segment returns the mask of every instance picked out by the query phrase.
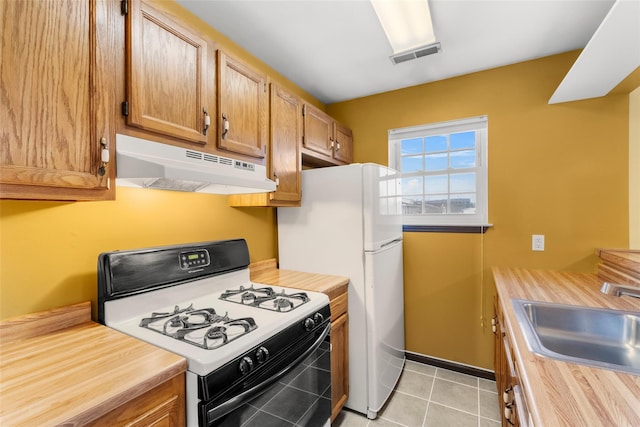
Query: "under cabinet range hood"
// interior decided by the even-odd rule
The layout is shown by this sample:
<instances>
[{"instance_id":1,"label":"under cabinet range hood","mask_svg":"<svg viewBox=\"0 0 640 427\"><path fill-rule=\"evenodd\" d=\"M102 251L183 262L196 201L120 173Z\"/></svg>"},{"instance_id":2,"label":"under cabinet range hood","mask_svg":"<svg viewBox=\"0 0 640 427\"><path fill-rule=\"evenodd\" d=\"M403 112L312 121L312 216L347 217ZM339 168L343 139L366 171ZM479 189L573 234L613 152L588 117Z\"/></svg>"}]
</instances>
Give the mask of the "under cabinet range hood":
<instances>
[{"instance_id":1,"label":"under cabinet range hood","mask_svg":"<svg viewBox=\"0 0 640 427\"><path fill-rule=\"evenodd\" d=\"M141 139L125 135L116 134L116 185L120 186L218 194L237 194L270 192L276 190L276 183L267 178L265 166L212 154Z\"/></svg>"}]
</instances>

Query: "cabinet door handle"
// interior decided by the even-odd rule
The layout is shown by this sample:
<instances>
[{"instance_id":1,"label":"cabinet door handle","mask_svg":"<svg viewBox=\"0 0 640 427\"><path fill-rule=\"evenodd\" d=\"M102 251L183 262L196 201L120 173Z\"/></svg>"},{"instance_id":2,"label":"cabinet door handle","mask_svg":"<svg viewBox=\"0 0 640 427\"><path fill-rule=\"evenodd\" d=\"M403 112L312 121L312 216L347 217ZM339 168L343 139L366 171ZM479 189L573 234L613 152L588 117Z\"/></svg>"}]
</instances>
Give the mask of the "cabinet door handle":
<instances>
[{"instance_id":1,"label":"cabinet door handle","mask_svg":"<svg viewBox=\"0 0 640 427\"><path fill-rule=\"evenodd\" d=\"M338 141L336 141L336 151L337 153L340 149L340 142Z\"/></svg>"},{"instance_id":2,"label":"cabinet door handle","mask_svg":"<svg viewBox=\"0 0 640 427\"><path fill-rule=\"evenodd\" d=\"M504 416L506 420L509 424L513 425L513 421L511 419L513 412L511 405L507 405L504 409Z\"/></svg>"},{"instance_id":3,"label":"cabinet door handle","mask_svg":"<svg viewBox=\"0 0 640 427\"><path fill-rule=\"evenodd\" d=\"M506 404L512 404L513 402L510 398L510 394L509 394L512 389L512 387L507 387L503 393L503 402Z\"/></svg>"},{"instance_id":4,"label":"cabinet door handle","mask_svg":"<svg viewBox=\"0 0 640 427\"><path fill-rule=\"evenodd\" d=\"M211 123L210 116L208 113L206 108L203 108L204 118L203 135L205 135L206 136L208 128L210 127L210 121Z\"/></svg>"},{"instance_id":5,"label":"cabinet door handle","mask_svg":"<svg viewBox=\"0 0 640 427\"><path fill-rule=\"evenodd\" d=\"M230 124L225 114L222 114L223 126L222 134L221 135L222 139L225 139L230 128Z\"/></svg>"},{"instance_id":6,"label":"cabinet door handle","mask_svg":"<svg viewBox=\"0 0 640 427\"><path fill-rule=\"evenodd\" d=\"M279 177L277 175L276 171L274 171L273 176L274 176L274 180L276 184L276 187L280 186L279 185Z\"/></svg>"},{"instance_id":7,"label":"cabinet door handle","mask_svg":"<svg viewBox=\"0 0 640 427\"><path fill-rule=\"evenodd\" d=\"M107 140L103 136L100 140L101 148L101 163L99 167L98 172L99 176L104 176L106 173L106 167L110 160L110 153L107 144Z\"/></svg>"}]
</instances>

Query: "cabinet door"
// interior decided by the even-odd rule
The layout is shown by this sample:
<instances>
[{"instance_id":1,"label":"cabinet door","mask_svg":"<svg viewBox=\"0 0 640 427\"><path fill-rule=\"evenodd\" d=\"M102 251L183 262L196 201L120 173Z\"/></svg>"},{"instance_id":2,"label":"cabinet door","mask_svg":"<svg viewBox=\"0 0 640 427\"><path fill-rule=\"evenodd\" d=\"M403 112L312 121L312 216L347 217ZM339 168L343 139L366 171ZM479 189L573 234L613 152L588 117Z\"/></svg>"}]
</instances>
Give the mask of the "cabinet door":
<instances>
[{"instance_id":1,"label":"cabinet door","mask_svg":"<svg viewBox=\"0 0 640 427\"><path fill-rule=\"evenodd\" d=\"M348 345L348 315L346 313L331 323L331 374L332 380L331 384L332 404L332 410L331 421L333 421L339 413L347 399L349 390Z\"/></svg>"},{"instance_id":2,"label":"cabinet door","mask_svg":"<svg viewBox=\"0 0 640 427\"><path fill-rule=\"evenodd\" d=\"M150 131L194 142L207 143L206 117L209 112L205 99L207 92L208 71L207 62L207 42L197 34L166 16L143 1L131 0L127 21L127 87L128 111L123 112L127 117L127 124Z\"/></svg>"},{"instance_id":3,"label":"cabinet door","mask_svg":"<svg viewBox=\"0 0 640 427\"><path fill-rule=\"evenodd\" d=\"M86 427L118 426L137 427L155 426L174 427L183 427L185 423L185 374L182 373L136 398L123 404L109 413L86 425Z\"/></svg>"},{"instance_id":4,"label":"cabinet door","mask_svg":"<svg viewBox=\"0 0 640 427\"><path fill-rule=\"evenodd\" d=\"M268 107L267 94L266 76L254 70L218 49L218 85L218 148L261 159L265 157L267 134L267 111Z\"/></svg>"},{"instance_id":5,"label":"cabinet door","mask_svg":"<svg viewBox=\"0 0 640 427\"><path fill-rule=\"evenodd\" d=\"M0 64L0 121L1 125L0 164L0 198L67 200L98 200L114 198L113 190L109 190L109 180L115 177L110 163L101 170L101 140L113 156L115 130L113 113L114 95L113 63L115 56L115 47L110 42L117 27L113 22L119 9L117 4L98 0L20 1L2 0L0 4Z\"/></svg>"},{"instance_id":6,"label":"cabinet door","mask_svg":"<svg viewBox=\"0 0 640 427\"><path fill-rule=\"evenodd\" d=\"M271 201L299 201L301 197L301 169L300 146L302 138L302 103L298 98L276 85L271 84L271 106L270 110L271 118L270 129L271 133L269 154L269 166L271 177L278 184L275 192L271 194Z\"/></svg>"},{"instance_id":7,"label":"cabinet door","mask_svg":"<svg viewBox=\"0 0 640 427\"><path fill-rule=\"evenodd\" d=\"M350 129L339 123L335 122L335 135L334 154L334 158L345 163L352 163L353 159L353 139L352 132Z\"/></svg>"},{"instance_id":8,"label":"cabinet door","mask_svg":"<svg viewBox=\"0 0 640 427\"><path fill-rule=\"evenodd\" d=\"M494 316L492 322L492 328L494 335L494 370L496 378L496 384L498 395L498 402L500 407L502 408L504 403L503 400L503 393L506 387L505 368L506 360L501 322L502 322L500 307L498 297L494 296Z\"/></svg>"},{"instance_id":9,"label":"cabinet door","mask_svg":"<svg viewBox=\"0 0 640 427\"><path fill-rule=\"evenodd\" d=\"M303 146L308 149L326 156L331 157L333 148L333 119L328 115L322 111L308 104L304 105L304 133Z\"/></svg>"}]
</instances>

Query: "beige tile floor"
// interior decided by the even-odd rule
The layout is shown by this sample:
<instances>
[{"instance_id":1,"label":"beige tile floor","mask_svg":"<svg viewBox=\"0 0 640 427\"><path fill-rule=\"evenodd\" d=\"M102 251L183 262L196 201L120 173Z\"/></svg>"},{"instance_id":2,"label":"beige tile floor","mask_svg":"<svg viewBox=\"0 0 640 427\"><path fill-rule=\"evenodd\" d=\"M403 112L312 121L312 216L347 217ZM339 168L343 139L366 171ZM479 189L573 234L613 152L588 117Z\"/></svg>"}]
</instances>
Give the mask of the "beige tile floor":
<instances>
[{"instance_id":1,"label":"beige tile floor","mask_svg":"<svg viewBox=\"0 0 640 427\"><path fill-rule=\"evenodd\" d=\"M445 369L406 360L405 367L394 392L375 420L368 420L364 415L344 409L335 420L331 427L395 427L399 426L418 427L500 427L500 414L495 382Z\"/></svg>"}]
</instances>

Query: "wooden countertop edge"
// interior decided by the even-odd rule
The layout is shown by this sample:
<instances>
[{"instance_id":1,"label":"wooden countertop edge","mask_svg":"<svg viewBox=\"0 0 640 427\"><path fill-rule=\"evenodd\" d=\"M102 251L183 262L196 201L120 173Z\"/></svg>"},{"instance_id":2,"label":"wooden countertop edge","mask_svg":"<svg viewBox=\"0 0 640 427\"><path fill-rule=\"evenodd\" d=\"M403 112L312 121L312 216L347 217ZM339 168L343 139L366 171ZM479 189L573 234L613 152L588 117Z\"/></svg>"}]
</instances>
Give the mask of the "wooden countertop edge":
<instances>
[{"instance_id":1,"label":"wooden countertop edge","mask_svg":"<svg viewBox=\"0 0 640 427\"><path fill-rule=\"evenodd\" d=\"M277 268L277 263L275 259L269 259L254 263L249 266L251 280L260 283L277 286L281 286L324 293L332 299L346 292L348 287L349 277L304 272Z\"/></svg>"},{"instance_id":2,"label":"wooden countertop edge","mask_svg":"<svg viewBox=\"0 0 640 427\"><path fill-rule=\"evenodd\" d=\"M494 267L493 272L506 327L527 401L530 414L535 426L578 426L581 420L593 426L600 425L635 426L640 424L640 413L638 401L640 394L640 376L556 360L534 354L529 350L511 304L511 298L517 298L549 302L626 310L640 310L640 303L624 300L615 300L599 294L599 280L595 274L562 272ZM592 293L579 302L569 300L560 292L543 291L544 296L537 298L517 294L521 285L535 286L536 277L553 278L557 285L565 288L569 295L579 295L582 290L570 288L584 282L588 282L586 286ZM522 278L521 273L531 277ZM604 414L597 411L609 411Z\"/></svg>"}]
</instances>

